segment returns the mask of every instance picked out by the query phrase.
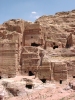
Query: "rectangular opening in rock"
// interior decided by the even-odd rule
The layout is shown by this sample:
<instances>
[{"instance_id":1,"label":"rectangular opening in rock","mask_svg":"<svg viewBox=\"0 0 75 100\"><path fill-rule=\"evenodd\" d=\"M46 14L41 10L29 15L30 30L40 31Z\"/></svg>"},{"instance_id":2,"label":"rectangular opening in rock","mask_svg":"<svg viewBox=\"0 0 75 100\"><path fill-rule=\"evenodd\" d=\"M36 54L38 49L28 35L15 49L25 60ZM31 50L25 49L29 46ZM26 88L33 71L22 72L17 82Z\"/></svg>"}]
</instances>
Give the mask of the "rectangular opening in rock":
<instances>
[{"instance_id":1,"label":"rectangular opening in rock","mask_svg":"<svg viewBox=\"0 0 75 100\"><path fill-rule=\"evenodd\" d=\"M60 84L62 84L62 80L60 80Z\"/></svg>"},{"instance_id":2,"label":"rectangular opening in rock","mask_svg":"<svg viewBox=\"0 0 75 100\"><path fill-rule=\"evenodd\" d=\"M75 76L72 77L75 78Z\"/></svg>"},{"instance_id":3,"label":"rectangular opening in rock","mask_svg":"<svg viewBox=\"0 0 75 100\"><path fill-rule=\"evenodd\" d=\"M0 75L0 80L2 78Z\"/></svg>"},{"instance_id":4,"label":"rectangular opening in rock","mask_svg":"<svg viewBox=\"0 0 75 100\"><path fill-rule=\"evenodd\" d=\"M34 42L30 44L32 45L30 46L35 46L36 47L41 45Z\"/></svg>"},{"instance_id":5,"label":"rectangular opening in rock","mask_svg":"<svg viewBox=\"0 0 75 100\"><path fill-rule=\"evenodd\" d=\"M56 45L52 47L54 48L52 49L55 49L59 47Z\"/></svg>"},{"instance_id":6,"label":"rectangular opening in rock","mask_svg":"<svg viewBox=\"0 0 75 100\"><path fill-rule=\"evenodd\" d=\"M46 83L46 79L39 79L44 83Z\"/></svg>"},{"instance_id":7,"label":"rectangular opening in rock","mask_svg":"<svg viewBox=\"0 0 75 100\"><path fill-rule=\"evenodd\" d=\"M32 89L32 85L28 84L26 84L26 88L31 89Z\"/></svg>"},{"instance_id":8,"label":"rectangular opening in rock","mask_svg":"<svg viewBox=\"0 0 75 100\"><path fill-rule=\"evenodd\" d=\"M29 76L33 76L34 74L33 75L32 71L29 71Z\"/></svg>"}]
</instances>

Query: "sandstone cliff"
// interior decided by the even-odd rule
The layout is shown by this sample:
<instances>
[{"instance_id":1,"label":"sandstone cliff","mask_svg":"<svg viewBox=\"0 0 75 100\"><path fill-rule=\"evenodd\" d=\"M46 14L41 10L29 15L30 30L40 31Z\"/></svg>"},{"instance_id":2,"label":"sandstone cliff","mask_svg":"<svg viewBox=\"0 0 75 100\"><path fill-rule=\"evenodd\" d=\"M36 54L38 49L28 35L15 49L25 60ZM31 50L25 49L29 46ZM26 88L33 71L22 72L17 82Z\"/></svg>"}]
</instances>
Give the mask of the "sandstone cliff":
<instances>
[{"instance_id":1,"label":"sandstone cliff","mask_svg":"<svg viewBox=\"0 0 75 100\"><path fill-rule=\"evenodd\" d=\"M35 21L35 23L40 23L42 30L43 35L44 35L46 40L54 42L58 42L59 44L59 42L65 46L66 46L67 40L69 41L71 38L72 40L72 44L75 44L75 10L71 10L73 11L63 12L59 12L54 15L44 16L42 16ZM12 19L10 20L5 22L1 25L0 26L0 38L4 37L3 38L3 39L6 38L5 33L6 35L9 34L13 34L15 30L16 34L17 33L23 34L25 27L26 26L32 22L28 22L21 19ZM68 38L69 35L69 39ZM71 42L70 43L71 45Z\"/></svg>"},{"instance_id":2,"label":"sandstone cliff","mask_svg":"<svg viewBox=\"0 0 75 100\"><path fill-rule=\"evenodd\" d=\"M8 35L12 34L11 35L15 33L20 35L22 38L23 30L24 32L24 27L28 25L27 24L31 23L26 21L25 21L21 19L13 19L9 20L5 22L1 25L0 26L0 39L9 39L9 37Z\"/></svg>"},{"instance_id":3,"label":"sandstone cliff","mask_svg":"<svg viewBox=\"0 0 75 100\"><path fill-rule=\"evenodd\" d=\"M47 40L55 41L62 42L65 46L66 44L67 41L66 41L68 37L70 34L71 32L72 34L73 42L75 45L75 10L71 10L73 11L63 12L59 12L54 15L45 16L47 15L43 16L42 16L35 21L35 23L40 23L40 24L43 28L42 32L44 33L42 34L45 34Z\"/></svg>"},{"instance_id":4,"label":"sandstone cliff","mask_svg":"<svg viewBox=\"0 0 75 100\"><path fill-rule=\"evenodd\" d=\"M35 29L36 26L34 26L33 28L31 22L28 22L20 19L12 19L8 21L3 23L2 25L0 25L0 43L2 39L2 42L5 41L4 43L1 43L1 46L0 49L1 49L0 54L1 55L0 57L1 61L0 69L2 67L4 71L7 72L8 75L7 77L9 77L10 78L10 83L9 80L4 81L3 79L0 81L0 85L3 86L4 89L5 89L4 92L9 91L7 92L6 96L8 96L7 99L8 100L9 97L10 97L10 100L14 100L18 99L21 100L26 98L26 100L28 100L29 98L30 100L34 98L34 100L37 98L39 100L40 96L43 98L45 97L45 100L46 98L49 97L49 99L48 100L50 100L50 98L55 100L55 98L58 98L58 94L59 94L59 97L61 97L60 94L63 94L62 97L63 97L64 94L64 92L66 95L67 91L69 91L70 94L71 92L73 93L72 90L70 89L66 91L66 90L64 90L64 87L62 87L62 90L60 91L60 87L57 86L57 87L53 84L48 83L44 85L44 84L41 85L41 82L40 81L38 81L38 79L46 78L47 80L53 80L52 78L54 78L54 80L58 80L60 82L62 78L62 80L66 80L68 75L68 78L73 77L75 78L75 19L74 18L75 17L75 10L73 10L68 12L60 12L55 14L55 15L43 16L38 19L34 23L39 23L41 25L41 29L42 35L43 35L45 40L54 43L54 46L57 43L57 45L56 46L58 46L58 49L56 49L54 50L54 48L50 48L50 45L49 48L45 50L40 47L34 49L34 48L30 46L30 47L24 47L22 49L21 43L23 38L22 38L24 31L27 27L28 29ZM24 70L24 74L27 74L28 75L32 71L33 73L32 73L34 75L35 74L35 76L31 76L31 77L29 76L31 78L33 79L33 82L34 82L32 85L34 84L34 89L30 90L35 93L34 94L30 94L30 92L28 92L28 89L26 88L26 78L28 78L28 76L23 76L23 78L21 78L20 76L16 77L14 79L13 78L10 78L12 73L15 72L16 75L20 75L21 74L22 75ZM11 40L18 40L18 39L21 41L18 41L19 44L21 45L15 45L15 46L12 46L9 42L8 43L6 41L11 41ZM36 71L38 70L38 78L35 79L35 76L37 76ZM58 42L59 44L62 44L62 48L61 48L58 46ZM0 76L2 78L3 70L2 73L0 72ZM44 88L50 87L49 92L48 89L43 89ZM13 66L6 66L6 65L11 65L12 64ZM21 96L23 96L24 95L25 97L21 98ZM17 38L18 34L20 38ZM2 94L3 89L2 90L0 89ZM17 63L15 65L13 65L14 63ZM22 57L22 61L20 61L21 60L21 57ZM6 43L6 45L2 45ZM20 64L18 62L22 62ZM32 65L36 65L34 67ZM43 67L39 67L39 65ZM39 88L43 90L39 90ZM13 98L11 99L11 96L12 96ZM14 96L18 96L18 97L14 97ZM12 72L10 70L11 69L13 72ZM30 38L29 39L33 38L33 37ZM10 45L7 45L7 44L10 44ZM15 61L13 61L13 58ZM13 62L11 63L11 61L13 61ZM3 64L6 64L6 65L3 65ZM32 33L32 31L30 31ZM29 42L28 39L27 40ZM12 47L14 48L12 49ZM12 53L14 51L14 53ZM22 53L22 51L24 52ZM13 54L11 55L11 53ZM31 58L33 59L31 60ZM9 63L7 64L7 62ZM28 67L26 68L26 66ZM14 68L14 70L12 70ZM24 69L25 67L26 69ZM21 78L20 80L19 78ZM38 84L36 84L37 82ZM52 92L50 93L50 91ZM9 94L9 92L11 93ZM10 55L7 55L10 54ZM39 55L40 55L40 58ZM37 59L37 62L36 62ZM38 66L38 69L37 66ZM38 90L38 91L35 91ZM35 95L38 94L38 95ZM36 81L36 83L35 82ZM58 100L59 100L60 98Z\"/></svg>"}]
</instances>

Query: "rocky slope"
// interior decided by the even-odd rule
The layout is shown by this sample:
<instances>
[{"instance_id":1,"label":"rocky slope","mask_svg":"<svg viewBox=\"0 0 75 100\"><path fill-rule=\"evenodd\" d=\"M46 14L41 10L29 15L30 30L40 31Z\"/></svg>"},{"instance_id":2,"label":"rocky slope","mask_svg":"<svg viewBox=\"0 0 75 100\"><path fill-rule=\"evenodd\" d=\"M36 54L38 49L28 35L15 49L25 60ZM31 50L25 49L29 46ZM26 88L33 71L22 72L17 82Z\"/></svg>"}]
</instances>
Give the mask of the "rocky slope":
<instances>
[{"instance_id":1,"label":"rocky slope","mask_svg":"<svg viewBox=\"0 0 75 100\"><path fill-rule=\"evenodd\" d=\"M11 35L15 33L20 35L22 38L23 30L24 32L24 27L28 25L27 24L31 23L26 21L25 21L21 19L13 19L9 20L5 22L1 25L0 26L0 39L8 39L9 41L9 36L7 35L11 34Z\"/></svg>"},{"instance_id":2,"label":"rocky slope","mask_svg":"<svg viewBox=\"0 0 75 100\"><path fill-rule=\"evenodd\" d=\"M28 79L26 76L20 79L19 80L20 76L17 76L19 77L4 80L0 80L0 87L1 94L3 90L1 89L4 89L4 94L5 92L6 96L5 100L8 100L9 97L9 100L25 100L23 99L30 100L28 99L33 100L31 99L38 100L42 100L40 99L47 100L65 100L69 99L70 100L74 100L75 96L75 94L73 90L69 87L66 85L70 83L65 83L64 82L65 86L57 84L57 83L52 84L50 83L42 84L41 86L41 82L38 82L38 79L30 78L33 79L34 84L34 88L30 90L26 88L26 81L23 80L23 78ZM35 23L40 23L42 29L42 33L45 37L46 40L49 40L55 42L59 42L64 43L65 46L68 41L70 45L73 40L73 44L75 45L75 14L75 10L71 10L73 11L65 12L61 12L54 14L56 15L43 16L36 20ZM75 63L72 62L75 61L75 46L72 47L68 49L67 48L61 49L63 48L55 49L53 52L53 48L47 49L49 50L44 50L44 55L46 60L53 61L54 63L57 59L59 61L63 61L63 60L69 64L70 62L70 68L71 68L73 63L74 65ZM3 23L4 24L0 25L0 39L4 39L3 40L7 39L9 40L8 34L14 34L14 33L18 34L22 37L23 32L26 26L31 23L20 19L12 19L8 21ZM8 83L9 84L4 84L4 83ZM52 55L52 59L51 57ZM70 80L68 81L70 82ZM16 97L15 95L16 93ZM21 39L22 41L22 38ZM69 68L68 69L69 71Z\"/></svg>"},{"instance_id":3,"label":"rocky slope","mask_svg":"<svg viewBox=\"0 0 75 100\"><path fill-rule=\"evenodd\" d=\"M68 34L69 36L71 32L72 33L73 41L74 45L75 43L75 10L71 10L73 11L63 12L59 12L54 15L44 16L42 16L35 21L35 23L40 23L42 27L44 27L42 32L45 34L46 34L47 39L49 40L62 42L66 42L66 40L68 36Z\"/></svg>"}]
</instances>

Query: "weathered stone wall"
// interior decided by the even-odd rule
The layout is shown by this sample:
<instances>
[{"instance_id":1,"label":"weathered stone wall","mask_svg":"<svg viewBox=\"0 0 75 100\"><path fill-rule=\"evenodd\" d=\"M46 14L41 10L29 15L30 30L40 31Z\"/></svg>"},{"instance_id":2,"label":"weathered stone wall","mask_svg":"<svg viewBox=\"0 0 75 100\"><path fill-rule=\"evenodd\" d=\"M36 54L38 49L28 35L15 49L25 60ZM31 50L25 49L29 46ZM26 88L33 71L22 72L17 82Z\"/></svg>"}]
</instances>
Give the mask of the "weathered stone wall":
<instances>
[{"instance_id":1,"label":"weathered stone wall","mask_svg":"<svg viewBox=\"0 0 75 100\"><path fill-rule=\"evenodd\" d=\"M34 33L30 34L26 34L25 37L25 46L31 46L31 43L34 43L41 44L41 40L39 35L37 34L32 34Z\"/></svg>"},{"instance_id":2,"label":"weathered stone wall","mask_svg":"<svg viewBox=\"0 0 75 100\"><path fill-rule=\"evenodd\" d=\"M72 76L75 76L75 60L73 61L72 62Z\"/></svg>"},{"instance_id":3,"label":"weathered stone wall","mask_svg":"<svg viewBox=\"0 0 75 100\"><path fill-rule=\"evenodd\" d=\"M21 60L22 67L21 71L23 75L24 74L29 73L29 71L32 71L33 75L34 74L36 73L39 79L43 79L44 78L48 80L53 80L58 81L63 80L61 81L67 80L67 79L70 74L71 71L71 76L74 76L74 71L73 71L75 67L74 66L74 62L73 60L71 64L70 61L68 65L68 62L64 61L54 61L50 63L48 60L50 59L45 58L46 56L44 53L42 56L42 60L41 57L40 52L42 51L37 49L39 48L30 46L25 46L24 48L23 46ZM69 65L70 63L70 67Z\"/></svg>"},{"instance_id":4,"label":"weathered stone wall","mask_svg":"<svg viewBox=\"0 0 75 100\"><path fill-rule=\"evenodd\" d=\"M30 24L26 26L25 25L25 30L32 29L40 29L40 24L38 23L32 23Z\"/></svg>"},{"instance_id":5,"label":"weathered stone wall","mask_svg":"<svg viewBox=\"0 0 75 100\"><path fill-rule=\"evenodd\" d=\"M44 45L44 42L47 48L52 47L51 50L55 46L59 46L57 47L59 48L57 51L53 51L48 53L48 55L52 54L52 56L60 56L67 57L74 56L71 51L70 53L69 50L66 48L66 49L66 53L64 49L61 50L59 47L67 47L67 45L72 46L73 39L73 34L68 33L68 34L60 31L56 32L58 28L51 25L46 27L43 26L46 24L40 26L40 24L34 23L33 24L31 23L24 25L24 22L22 26L23 26L23 32L20 27L15 28L17 27L16 26L12 28L12 25L8 25L7 23L7 29L12 32L5 31L6 28L1 29L0 34L0 39L5 41L3 44L1 43L0 47L2 47L0 51L0 61L1 71L2 75L7 75L8 77L8 73L10 76L10 74L15 75L18 70L16 67L17 66L19 61L20 61L21 69L21 73L24 74L29 73L30 70L33 74L38 74L39 79L44 79L42 78L48 79L50 80L53 75L54 80L58 81L62 80L66 80L68 75L74 76L75 71L73 70L75 69L74 62L70 63L69 61L69 63L65 61L67 63L67 67L66 68L66 64L58 62L56 63L55 61L53 65L49 65L51 64L47 61L51 59L50 57L49 59L47 55L47 59L48 58L44 63L43 60L43 56L45 55L41 55L41 52L35 47L31 47L31 44L34 43ZM6 39L8 41L7 45L6 43ZM13 40L12 41L12 43L8 43L10 42L9 41ZM22 36L20 33L23 33ZM9 22L11 23L13 20ZM18 43L16 46L16 42ZM14 42L13 47L12 44ZM3 25L6 26L6 24ZM16 32L13 31L16 30ZM75 52L74 50L73 54ZM3 30L3 34L2 32ZM20 36L18 35L20 34ZM51 53L53 52L53 54Z\"/></svg>"},{"instance_id":6,"label":"weathered stone wall","mask_svg":"<svg viewBox=\"0 0 75 100\"><path fill-rule=\"evenodd\" d=\"M31 71L34 75L36 71L37 73L38 67L38 63L39 59L38 58L36 59L29 59L31 60L28 59L23 61L22 66L22 74L30 73L28 72Z\"/></svg>"},{"instance_id":7,"label":"weathered stone wall","mask_svg":"<svg viewBox=\"0 0 75 100\"><path fill-rule=\"evenodd\" d=\"M25 47L27 46L23 47L23 49L21 59L22 66L21 70L22 74L25 74L29 72L30 71L34 72L32 73L37 72L37 68L39 65L39 58L40 60L38 53L38 51L39 53L38 48L34 47L29 46L31 47Z\"/></svg>"},{"instance_id":8,"label":"weathered stone wall","mask_svg":"<svg viewBox=\"0 0 75 100\"><path fill-rule=\"evenodd\" d=\"M46 44L44 45L46 45L46 49L52 47L53 48L55 42L55 46L58 46L58 48L63 48L63 44L60 42L58 42L50 40L46 40Z\"/></svg>"},{"instance_id":9,"label":"weathered stone wall","mask_svg":"<svg viewBox=\"0 0 75 100\"><path fill-rule=\"evenodd\" d=\"M37 47L27 46L23 46L22 49L22 54L25 53L33 53L38 54L39 49ZM21 56L21 58L22 58L22 57Z\"/></svg>"},{"instance_id":10,"label":"weathered stone wall","mask_svg":"<svg viewBox=\"0 0 75 100\"><path fill-rule=\"evenodd\" d=\"M54 65L53 70L53 74L54 80L58 81L62 80L62 81L67 79L67 64L62 62L55 62Z\"/></svg>"},{"instance_id":11,"label":"weathered stone wall","mask_svg":"<svg viewBox=\"0 0 75 100\"><path fill-rule=\"evenodd\" d=\"M71 77L75 76L75 60L68 62L67 63L68 76Z\"/></svg>"},{"instance_id":12,"label":"weathered stone wall","mask_svg":"<svg viewBox=\"0 0 75 100\"><path fill-rule=\"evenodd\" d=\"M16 71L18 64L18 43L8 42L4 42L6 43L2 42L4 43L0 42L0 67L1 77L12 77L16 75Z\"/></svg>"},{"instance_id":13,"label":"weathered stone wall","mask_svg":"<svg viewBox=\"0 0 75 100\"><path fill-rule=\"evenodd\" d=\"M73 72L72 68L72 64L69 62L67 62L67 66L68 76L71 77L72 77L72 72Z\"/></svg>"},{"instance_id":14,"label":"weathered stone wall","mask_svg":"<svg viewBox=\"0 0 75 100\"><path fill-rule=\"evenodd\" d=\"M31 46L31 43L43 44L43 38L41 32L41 28L39 24L31 24L27 26L26 25L23 35L23 41L22 42L23 46Z\"/></svg>"},{"instance_id":15,"label":"weathered stone wall","mask_svg":"<svg viewBox=\"0 0 75 100\"><path fill-rule=\"evenodd\" d=\"M38 69L38 78L41 79L51 80L51 64L48 62L42 62L42 66L39 66Z\"/></svg>"}]
</instances>

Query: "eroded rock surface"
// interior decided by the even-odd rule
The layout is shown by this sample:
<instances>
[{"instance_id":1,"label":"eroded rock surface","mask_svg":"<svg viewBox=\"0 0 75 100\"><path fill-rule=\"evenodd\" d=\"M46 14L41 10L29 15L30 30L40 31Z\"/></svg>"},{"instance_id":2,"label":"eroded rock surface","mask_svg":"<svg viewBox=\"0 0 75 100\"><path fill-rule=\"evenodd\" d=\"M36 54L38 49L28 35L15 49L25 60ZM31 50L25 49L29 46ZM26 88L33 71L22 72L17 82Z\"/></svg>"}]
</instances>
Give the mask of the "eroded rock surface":
<instances>
[{"instance_id":1,"label":"eroded rock surface","mask_svg":"<svg viewBox=\"0 0 75 100\"><path fill-rule=\"evenodd\" d=\"M75 10L71 10L73 11L63 12L59 12L54 15L45 16L47 15L42 16L35 21L35 23L40 23L42 27L44 27L42 31L45 35L46 37L49 41L62 42L65 47L66 40L69 34L72 33L73 37L73 43L75 43L75 39L74 41L75 37L75 18L74 20L75 14Z\"/></svg>"},{"instance_id":2,"label":"eroded rock surface","mask_svg":"<svg viewBox=\"0 0 75 100\"><path fill-rule=\"evenodd\" d=\"M71 89L70 86L67 90L66 85L71 77L72 81L75 77L75 10L71 10L73 11L55 13L55 15L43 16L37 19L34 23L25 21L21 19L12 19L0 25L0 80L1 78L0 83L1 88L0 89L1 93L7 93L5 97L5 94L0 94L0 98L6 97L5 98L5 100L25 100L23 99L29 100L27 99L33 100L31 99L38 100L43 99L48 100L52 99L53 100L59 100L64 98L64 100L66 99L65 96L68 98L68 94L69 96L74 89L75 91L75 83L73 84L69 83L71 84ZM15 75L25 75L23 76L19 76L14 78L10 78L12 77L12 72L14 76ZM64 88L63 85L59 86L59 85L60 84L66 84ZM7 76L8 78L5 80L2 79ZM50 81L53 82L51 85ZM2 90L2 86L3 87L4 90ZM59 83L56 82L54 81L58 81ZM28 79L28 75L30 75L29 77ZM48 81L49 83L46 82ZM63 89L66 88L65 90Z\"/></svg>"}]
</instances>

